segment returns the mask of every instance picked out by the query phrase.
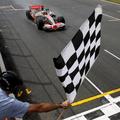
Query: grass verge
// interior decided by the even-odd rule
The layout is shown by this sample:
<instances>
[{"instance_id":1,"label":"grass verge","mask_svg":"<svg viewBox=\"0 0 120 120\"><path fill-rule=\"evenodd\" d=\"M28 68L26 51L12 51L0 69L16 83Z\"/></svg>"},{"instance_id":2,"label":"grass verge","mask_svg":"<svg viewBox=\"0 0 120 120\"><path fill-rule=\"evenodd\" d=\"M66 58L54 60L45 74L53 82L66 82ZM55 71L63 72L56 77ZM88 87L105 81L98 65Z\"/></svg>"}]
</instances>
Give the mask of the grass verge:
<instances>
[{"instance_id":1,"label":"grass verge","mask_svg":"<svg viewBox=\"0 0 120 120\"><path fill-rule=\"evenodd\" d=\"M107 1L116 3L120 4L120 0L105 0Z\"/></svg>"}]
</instances>

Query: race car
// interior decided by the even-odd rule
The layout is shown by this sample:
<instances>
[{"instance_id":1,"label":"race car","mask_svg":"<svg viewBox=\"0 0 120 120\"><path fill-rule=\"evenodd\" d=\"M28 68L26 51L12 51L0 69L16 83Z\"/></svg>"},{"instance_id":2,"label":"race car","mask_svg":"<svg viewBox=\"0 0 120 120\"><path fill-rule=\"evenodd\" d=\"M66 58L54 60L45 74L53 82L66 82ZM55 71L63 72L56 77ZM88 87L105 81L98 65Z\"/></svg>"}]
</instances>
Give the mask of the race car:
<instances>
[{"instance_id":1,"label":"race car","mask_svg":"<svg viewBox=\"0 0 120 120\"><path fill-rule=\"evenodd\" d=\"M30 9L26 11L26 15L28 19L32 21L36 24L38 29L41 30L51 31L54 30L52 31L57 30L64 30L65 28L65 20L63 16L61 16L57 17L54 13L47 8L46 9L44 5L33 5L28 8Z\"/></svg>"}]
</instances>

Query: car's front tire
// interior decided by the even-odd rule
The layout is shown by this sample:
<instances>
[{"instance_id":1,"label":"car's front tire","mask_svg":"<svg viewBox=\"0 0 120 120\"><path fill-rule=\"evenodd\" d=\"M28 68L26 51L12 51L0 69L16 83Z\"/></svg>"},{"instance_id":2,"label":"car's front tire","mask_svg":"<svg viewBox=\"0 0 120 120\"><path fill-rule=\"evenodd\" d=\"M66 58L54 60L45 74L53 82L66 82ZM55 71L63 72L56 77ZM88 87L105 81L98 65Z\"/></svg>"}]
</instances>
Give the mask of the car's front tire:
<instances>
[{"instance_id":1,"label":"car's front tire","mask_svg":"<svg viewBox=\"0 0 120 120\"><path fill-rule=\"evenodd\" d=\"M33 20L33 19L30 13L30 10L27 10L26 12L26 16L29 20Z\"/></svg>"},{"instance_id":2,"label":"car's front tire","mask_svg":"<svg viewBox=\"0 0 120 120\"><path fill-rule=\"evenodd\" d=\"M40 16L36 18L36 22L38 30L42 30L44 25L44 18L41 16Z\"/></svg>"},{"instance_id":3,"label":"car's front tire","mask_svg":"<svg viewBox=\"0 0 120 120\"><path fill-rule=\"evenodd\" d=\"M65 20L63 16L59 16L58 18L57 16L57 22L61 22L65 24Z\"/></svg>"}]
</instances>

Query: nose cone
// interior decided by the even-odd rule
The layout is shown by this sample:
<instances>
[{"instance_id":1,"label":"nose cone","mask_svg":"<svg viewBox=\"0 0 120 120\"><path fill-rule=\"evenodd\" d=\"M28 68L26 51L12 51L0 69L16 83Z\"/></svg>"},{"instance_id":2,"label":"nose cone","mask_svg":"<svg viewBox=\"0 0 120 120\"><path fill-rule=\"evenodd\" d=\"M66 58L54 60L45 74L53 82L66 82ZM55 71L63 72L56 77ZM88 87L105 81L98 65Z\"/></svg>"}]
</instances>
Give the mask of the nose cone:
<instances>
[{"instance_id":1,"label":"nose cone","mask_svg":"<svg viewBox=\"0 0 120 120\"><path fill-rule=\"evenodd\" d=\"M57 29L57 25L53 25L52 29L53 27L53 29Z\"/></svg>"}]
</instances>

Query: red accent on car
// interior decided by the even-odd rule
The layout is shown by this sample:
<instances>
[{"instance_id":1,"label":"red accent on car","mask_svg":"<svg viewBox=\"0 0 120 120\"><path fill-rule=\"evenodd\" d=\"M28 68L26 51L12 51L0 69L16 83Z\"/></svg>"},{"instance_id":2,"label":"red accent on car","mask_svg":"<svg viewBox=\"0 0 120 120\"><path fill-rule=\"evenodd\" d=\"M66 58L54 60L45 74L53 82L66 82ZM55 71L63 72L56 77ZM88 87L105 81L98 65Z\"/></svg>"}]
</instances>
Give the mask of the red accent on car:
<instances>
[{"instance_id":1,"label":"red accent on car","mask_svg":"<svg viewBox=\"0 0 120 120\"><path fill-rule=\"evenodd\" d=\"M29 7L32 9L43 9L45 7L42 5L33 5Z\"/></svg>"},{"instance_id":2,"label":"red accent on car","mask_svg":"<svg viewBox=\"0 0 120 120\"><path fill-rule=\"evenodd\" d=\"M56 22L56 24L58 27L61 23L62 22Z\"/></svg>"},{"instance_id":3,"label":"red accent on car","mask_svg":"<svg viewBox=\"0 0 120 120\"><path fill-rule=\"evenodd\" d=\"M53 29L57 29L58 28L57 25L53 25L52 27Z\"/></svg>"}]
</instances>

